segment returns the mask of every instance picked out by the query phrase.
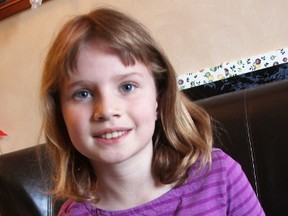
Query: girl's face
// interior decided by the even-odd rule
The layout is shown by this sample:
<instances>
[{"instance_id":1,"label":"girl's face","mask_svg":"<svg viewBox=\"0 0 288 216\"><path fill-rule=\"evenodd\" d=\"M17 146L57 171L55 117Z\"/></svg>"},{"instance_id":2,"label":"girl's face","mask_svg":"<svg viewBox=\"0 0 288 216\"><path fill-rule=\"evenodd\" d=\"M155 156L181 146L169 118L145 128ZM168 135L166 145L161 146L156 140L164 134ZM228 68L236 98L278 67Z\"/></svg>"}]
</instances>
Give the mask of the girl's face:
<instances>
[{"instance_id":1,"label":"girl's face","mask_svg":"<svg viewBox=\"0 0 288 216\"><path fill-rule=\"evenodd\" d=\"M79 55L77 65L77 70L73 71L70 77L65 79L60 89L61 107L64 119L68 132L73 144L77 150L89 159L94 167L100 166L106 164L114 164L134 160L142 161L146 159L151 161L152 155L152 136L154 131L157 114L156 88L151 71L142 63L137 61L135 65L131 66L125 66L116 52L104 46L87 46L81 49Z\"/></svg>"}]
</instances>

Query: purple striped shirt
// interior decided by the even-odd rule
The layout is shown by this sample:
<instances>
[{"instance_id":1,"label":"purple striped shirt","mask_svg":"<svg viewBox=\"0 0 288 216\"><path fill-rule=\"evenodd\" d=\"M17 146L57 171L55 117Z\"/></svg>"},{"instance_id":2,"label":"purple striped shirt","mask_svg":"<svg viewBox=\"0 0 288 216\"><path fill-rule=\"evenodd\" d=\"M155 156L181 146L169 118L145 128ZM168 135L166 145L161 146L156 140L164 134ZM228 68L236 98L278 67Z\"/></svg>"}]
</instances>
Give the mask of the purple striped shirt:
<instances>
[{"instance_id":1,"label":"purple striped shirt","mask_svg":"<svg viewBox=\"0 0 288 216\"><path fill-rule=\"evenodd\" d=\"M100 215L122 216L141 215L154 216L152 215L163 216L175 215L184 216L190 215L197 216L205 216L209 215L218 216L223 216L227 215L232 216L261 216L265 215L261 206L253 190L239 164L221 150L219 149L213 149L212 154L212 164L209 170L208 167L196 173L197 168L196 164L189 172L189 178L187 182L179 187L173 189L156 199L140 206L125 210L115 211L107 211L93 207L91 203L77 203L71 200L67 200L63 205L58 215L61 216L77 216Z\"/></svg>"}]
</instances>

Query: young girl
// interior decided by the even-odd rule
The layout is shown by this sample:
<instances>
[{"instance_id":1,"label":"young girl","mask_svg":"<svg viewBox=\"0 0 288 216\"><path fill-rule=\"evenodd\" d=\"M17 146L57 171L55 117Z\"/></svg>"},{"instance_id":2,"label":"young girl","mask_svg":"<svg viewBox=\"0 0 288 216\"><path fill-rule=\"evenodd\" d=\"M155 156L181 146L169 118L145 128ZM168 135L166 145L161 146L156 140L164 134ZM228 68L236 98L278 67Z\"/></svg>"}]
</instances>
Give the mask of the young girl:
<instances>
[{"instance_id":1,"label":"young girl","mask_svg":"<svg viewBox=\"0 0 288 216\"><path fill-rule=\"evenodd\" d=\"M63 26L55 40L47 56L41 86L41 92L44 120L43 127L54 169L54 186L51 191L57 198L67 198L58 215L222 215L265 215L252 189L239 165L219 149L212 149L212 133L209 116L205 111L187 99L177 87L174 69L163 52L141 24L121 13L110 9L99 9L87 14L75 17Z\"/></svg>"}]
</instances>

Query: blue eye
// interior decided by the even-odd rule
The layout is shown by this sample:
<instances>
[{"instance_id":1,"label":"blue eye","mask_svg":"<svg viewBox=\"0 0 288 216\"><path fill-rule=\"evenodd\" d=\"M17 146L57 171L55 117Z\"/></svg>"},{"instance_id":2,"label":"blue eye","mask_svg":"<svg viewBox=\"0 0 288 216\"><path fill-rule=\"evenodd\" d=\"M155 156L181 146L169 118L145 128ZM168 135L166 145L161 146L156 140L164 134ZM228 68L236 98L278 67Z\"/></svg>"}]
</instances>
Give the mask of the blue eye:
<instances>
[{"instance_id":1,"label":"blue eye","mask_svg":"<svg viewBox=\"0 0 288 216\"><path fill-rule=\"evenodd\" d=\"M124 84L121 88L122 91L126 93L128 93L134 90L135 86L133 84L127 83L129 84Z\"/></svg>"},{"instance_id":2,"label":"blue eye","mask_svg":"<svg viewBox=\"0 0 288 216\"><path fill-rule=\"evenodd\" d=\"M82 99L91 98L92 96L92 95L89 91L85 90L80 90L82 91L78 91L75 95L74 97L77 99Z\"/></svg>"}]
</instances>

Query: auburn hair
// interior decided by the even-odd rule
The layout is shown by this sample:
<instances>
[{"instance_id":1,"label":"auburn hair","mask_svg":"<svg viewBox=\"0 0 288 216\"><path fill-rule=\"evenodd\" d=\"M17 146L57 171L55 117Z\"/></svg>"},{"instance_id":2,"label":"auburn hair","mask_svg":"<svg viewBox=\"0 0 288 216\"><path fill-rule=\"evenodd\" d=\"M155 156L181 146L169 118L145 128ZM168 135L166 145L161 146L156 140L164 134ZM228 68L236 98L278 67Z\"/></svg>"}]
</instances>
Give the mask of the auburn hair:
<instances>
[{"instance_id":1,"label":"auburn hair","mask_svg":"<svg viewBox=\"0 0 288 216\"><path fill-rule=\"evenodd\" d=\"M199 160L202 167L211 162L212 133L210 117L203 109L192 102L178 89L175 70L162 50L142 25L133 19L122 13L111 9L102 8L83 15L75 16L62 27L54 40L46 57L41 83L40 96L42 108L43 120L42 128L47 144L47 150L51 159L53 170L53 187L50 192L59 198L69 197L78 201L97 201L95 194L98 173L94 173L89 160L75 149L69 137L61 111L61 106L59 98L59 88L64 78L77 67L77 58L80 48L88 44L102 43L118 52L125 65L132 65L137 61L141 61L149 68L153 75L157 90L158 118L153 136L154 153L153 158L153 172L163 184L171 184L180 185L187 179L189 168Z\"/></svg>"}]
</instances>

